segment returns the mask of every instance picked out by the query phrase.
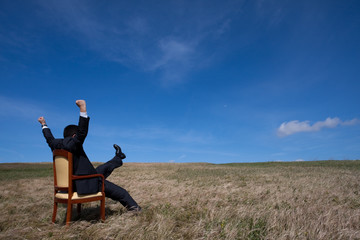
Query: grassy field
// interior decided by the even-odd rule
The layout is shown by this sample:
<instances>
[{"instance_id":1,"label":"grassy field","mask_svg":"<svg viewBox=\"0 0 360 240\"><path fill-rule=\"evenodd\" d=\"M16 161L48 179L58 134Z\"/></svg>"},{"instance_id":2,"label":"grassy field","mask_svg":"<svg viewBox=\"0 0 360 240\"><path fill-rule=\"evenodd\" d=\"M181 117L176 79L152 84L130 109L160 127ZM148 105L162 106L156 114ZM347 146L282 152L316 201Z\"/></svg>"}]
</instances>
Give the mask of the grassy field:
<instances>
[{"instance_id":1,"label":"grassy field","mask_svg":"<svg viewBox=\"0 0 360 240\"><path fill-rule=\"evenodd\" d=\"M0 164L0 239L360 239L360 161L323 161L317 162L234 164L217 165L202 163L150 163L146 164L134 163L125 163L123 167L117 169L109 179L127 189L144 209L139 215L128 214L120 204L110 199L106 200L106 222L99 222L99 209L96 203L88 204L83 207L82 215L73 214L73 222L69 228L64 227L65 208L59 208L56 225L51 223L53 200L53 186L52 169L50 164Z\"/></svg>"}]
</instances>

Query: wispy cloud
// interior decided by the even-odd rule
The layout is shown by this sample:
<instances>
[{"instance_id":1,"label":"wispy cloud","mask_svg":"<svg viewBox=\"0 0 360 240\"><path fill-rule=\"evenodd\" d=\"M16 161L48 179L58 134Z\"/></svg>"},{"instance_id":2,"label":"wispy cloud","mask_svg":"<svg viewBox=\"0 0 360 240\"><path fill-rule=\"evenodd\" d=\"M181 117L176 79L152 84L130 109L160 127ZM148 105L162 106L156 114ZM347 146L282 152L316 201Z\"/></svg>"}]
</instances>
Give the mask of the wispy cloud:
<instances>
[{"instance_id":1,"label":"wispy cloud","mask_svg":"<svg viewBox=\"0 0 360 240\"><path fill-rule=\"evenodd\" d=\"M340 125L348 125L346 126L352 125L359 124L360 120L355 118L351 120L345 121L343 121L336 117L332 118L328 117L325 121L319 121L311 125L309 121L302 121L294 120L289 122L285 122L281 124L279 128L277 129L277 133L279 137L285 137L296 133L303 132L314 132L319 131L323 128L334 128Z\"/></svg>"},{"instance_id":2,"label":"wispy cloud","mask_svg":"<svg viewBox=\"0 0 360 240\"><path fill-rule=\"evenodd\" d=\"M150 11L141 11L136 4L126 3L118 3L107 6L103 5L99 8L94 2L54 1L39 1L40 6L45 10L43 16L47 16L50 20L51 24L55 24L60 30L83 43L87 47L96 52L103 57L111 61L117 62L132 68L137 68L143 71L151 71L159 73L165 83L176 83L183 82L189 72L199 67L213 55L214 51L207 53L202 46L209 41L216 41L218 37L222 35L231 29L231 20L229 16L234 10L233 4L220 4L218 8L205 8L201 2L185 3L173 2L167 2L158 7L151 6ZM173 16L170 18L163 18L164 14ZM130 17L127 12L133 13ZM148 8L143 6L144 10Z\"/></svg>"},{"instance_id":3,"label":"wispy cloud","mask_svg":"<svg viewBox=\"0 0 360 240\"><path fill-rule=\"evenodd\" d=\"M173 39L161 39L158 44L160 51L159 59L157 59L154 63L149 65L150 70L155 70L162 71L165 82L166 83L170 82L175 83L181 82L183 77L187 72L191 70L192 61L192 57L194 53L196 46L191 46L191 44L187 42L179 40Z\"/></svg>"},{"instance_id":4,"label":"wispy cloud","mask_svg":"<svg viewBox=\"0 0 360 240\"><path fill-rule=\"evenodd\" d=\"M14 150L10 149L0 148L0 151L1 155L11 155L16 157L16 159L24 159L24 153L22 153L19 151ZM0 160L0 162L9 162L9 161L7 158L6 160L1 157Z\"/></svg>"},{"instance_id":5,"label":"wispy cloud","mask_svg":"<svg viewBox=\"0 0 360 240\"><path fill-rule=\"evenodd\" d=\"M187 155L183 154L176 159L177 160L173 159L169 160L170 163L175 163L177 161L181 161L187 157L185 156Z\"/></svg>"},{"instance_id":6,"label":"wispy cloud","mask_svg":"<svg viewBox=\"0 0 360 240\"><path fill-rule=\"evenodd\" d=\"M32 103L27 99L16 99L3 96L0 95L0 116L7 117L12 117L16 116L17 117L34 118L38 117L42 114L44 114L44 113L43 109L34 103Z\"/></svg>"},{"instance_id":7,"label":"wispy cloud","mask_svg":"<svg viewBox=\"0 0 360 240\"><path fill-rule=\"evenodd\" d=\"M191 130L172 129L168 128L158 127L146 127L130 129L123 129L116 127L95 125L91 127L90 134L100 137L119 137L140 140L158 140L166 142L170 141L175 142L184 143L188 143L207 144L213 142L213 136L210 134L205 134Z\"/></svg>"},{"instance_id":8,"label":"wispy cloud","mask_svg":"<svg viewBox=\"0 0 360 240\"><path fill-rule=\"evenodd\" d=\"M39 116L43 116L47 119L56 119L57 124L63 124L68 123L69 119L73 119L73 117L69 115L69 112L64 112L58 109L56 105L53 105L48 103L44 103L40 101L35 101L31 99L27 98L16 98L5 96L0 95L0 117L6 117L19 119L28 121L32 121L36 122ZM75 108L75 103L73 107Z\"/></svg>"}]
</instances>

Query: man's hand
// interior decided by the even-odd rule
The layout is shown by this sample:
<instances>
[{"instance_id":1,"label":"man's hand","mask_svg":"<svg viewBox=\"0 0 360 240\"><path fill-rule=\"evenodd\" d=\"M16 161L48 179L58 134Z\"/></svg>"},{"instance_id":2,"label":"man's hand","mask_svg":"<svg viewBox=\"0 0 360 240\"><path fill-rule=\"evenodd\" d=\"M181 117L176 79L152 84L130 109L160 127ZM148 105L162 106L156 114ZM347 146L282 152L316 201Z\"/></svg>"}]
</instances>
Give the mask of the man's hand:
<instances>
[{"instance_id":1,"label":"man's hand","mask_svg":"<svg viewBox=\"0 0 360 240\"><path fill-rule=\"evenodd\" d=\"M39 117L38 120L41 125L46 125L46 121L45 121L44 117Z\"/></svg>"},{"instance_id":2,"label":"man's hand","mask_svg":"<svg viewBox=\"0 0 360 240\"><path fill-rule=\"evenodd\" d=\"M76 100L76 105L80 108L80 112L86 112L86 104L85 100Z\"/></svg>"}]
</instances>

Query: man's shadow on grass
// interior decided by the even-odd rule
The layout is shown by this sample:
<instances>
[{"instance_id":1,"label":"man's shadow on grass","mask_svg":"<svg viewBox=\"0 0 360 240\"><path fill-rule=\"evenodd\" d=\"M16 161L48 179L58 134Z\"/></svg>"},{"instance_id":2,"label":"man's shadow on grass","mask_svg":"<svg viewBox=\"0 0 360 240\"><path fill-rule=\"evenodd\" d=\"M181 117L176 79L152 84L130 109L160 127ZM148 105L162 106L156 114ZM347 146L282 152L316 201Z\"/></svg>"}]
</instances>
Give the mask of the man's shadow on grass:
<instances>
[{"instance_id":1,"label":"man's shadow on grass","mask_svg":"<svg viewBox=\"0 0 360 240\"><path fill-rule=\"evenodd\" d=\"M84 221L94 224L98 223L100 220L100 206L92 206L82 207L80 215L77 211L77 209L74 205L72 212L71 222ZM107 218L114 215L119 215L119 216L125 213L127 209L113 210L108 207L105 207L105 223ZM58 215L62 217L61 218L59 217L56 222L60 223L64 225L66 224L66 216L67 212L66 210L60 215Z\"/></svg>"}]
</instances>

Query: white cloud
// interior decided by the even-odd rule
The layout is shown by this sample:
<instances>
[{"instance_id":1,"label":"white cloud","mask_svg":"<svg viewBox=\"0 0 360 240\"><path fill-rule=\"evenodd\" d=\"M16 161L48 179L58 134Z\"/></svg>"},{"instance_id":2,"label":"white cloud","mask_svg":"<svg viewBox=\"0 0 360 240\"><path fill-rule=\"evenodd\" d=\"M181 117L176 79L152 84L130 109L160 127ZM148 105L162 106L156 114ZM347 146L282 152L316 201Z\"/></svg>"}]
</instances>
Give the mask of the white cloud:
<instances>
[{"instance_id":1,"label":"white cloud","mask_svg":"<svg viewBox=\"0 0 360 240\"><path fill-rule=\"evenodd\" d=\"M282 123L278 129L277 128L277 133L279 137L283 137L291 135L296 133L303 132L312 132L319 131L323 128L334 128L338 126L339 125L354 125L360 123L360 120L356 119L356 118L351 120L345 121L343 121L336 117L332 118L328 117L325 121L319 121L311 125L309 121L303 121L301 122L297 120Z\"/></svg>"},{"instance_id":2,"label":"white cloud","mask_svg":"<svg viewBox=\"0 0 360 240\"><path fill-rule=\"evenodd\" d=\"M355 118L354 119L346 121L345 121L341 124L347 126L355 125L360 123L360 120Z\"/></svg>"}]
</instances>

